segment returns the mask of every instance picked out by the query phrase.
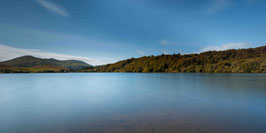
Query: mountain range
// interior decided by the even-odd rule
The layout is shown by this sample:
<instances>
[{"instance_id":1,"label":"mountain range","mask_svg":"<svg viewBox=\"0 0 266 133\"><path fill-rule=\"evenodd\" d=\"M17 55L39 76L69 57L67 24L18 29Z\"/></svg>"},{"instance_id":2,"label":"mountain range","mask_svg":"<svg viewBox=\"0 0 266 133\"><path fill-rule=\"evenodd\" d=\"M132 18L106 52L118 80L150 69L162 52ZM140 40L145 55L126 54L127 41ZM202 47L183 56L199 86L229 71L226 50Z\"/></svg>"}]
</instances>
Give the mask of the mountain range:
<instances>
[{"instance_id":1,"label":"mountain range","mask_svg":"<svg viewBox=\"0 0 266 133\"><path fill-rule=\"evenodd\" d=\"M78 71L85 68L92 67L92 65L90 65L82 61L76 60L57 60L52 58L48 59L44 59L38 58L32 56L26 55L28 56L24 56L20 57L10 60L2 62L0 62L0 72L63 72L74 71Z\"/></svg>"},{"instance_id":2,"label":"mountain range","mask_svg":"<svg viewBox=\"0 0 266 133\"><path fill-rule=\"evenodd\" d=\"M0 62L0 73L35 72L100 72L191 72L214 73L266 73L266 45L261 47L244 49L233 49L221 51L211 51L205 52L198 54L187 54L183 55L179 54L166 55L164 54L156 56L151 55L138 58L133 58L119 61L115 63L98 66L93 66L86 63L82 61L74 60L68 60L44 59L38 58L31 56L24 56L13 59L8 61Z\"/></svg>"}]
</instances>

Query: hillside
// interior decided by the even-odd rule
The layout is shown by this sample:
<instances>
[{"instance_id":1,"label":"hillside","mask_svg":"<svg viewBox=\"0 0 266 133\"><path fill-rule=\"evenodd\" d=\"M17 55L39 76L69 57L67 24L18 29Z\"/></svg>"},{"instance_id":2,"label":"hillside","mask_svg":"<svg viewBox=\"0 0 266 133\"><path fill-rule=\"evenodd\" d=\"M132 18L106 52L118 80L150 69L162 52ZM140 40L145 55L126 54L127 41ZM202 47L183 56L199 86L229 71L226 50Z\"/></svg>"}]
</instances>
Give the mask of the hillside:
<instances>
[{"instance_id":1,"label":"hillside","mask_svg":"<svg viewBox=\"0 0 266 133\"><path fill-rule=\"evenodd\" d=\"M223 51L213 51L205 52L198 54L192 54L182 55L178 54L168 55L150 56L146 56L138 58L133 58L125 60L119 61L113 64L109 64L97 67L93 69L89 69L83 70L89 72L195 72L218 73L266 73L266 46L261 46L263 47L244 49L240 49L236 50L234 49Z\"/></svg>"},{"instance_id":2,"label":"hillside","mask_svg":"<svg viewBox=\"0 0 266 133\"><path fill-rule=\"evenodd\" d=\"M0 63L0 73L36 73L57 72L68 72L71 70L62 67L54 66L48 66L50 65L42 66L26 67L21 67L11 66L1 65Z\"/></svg>"},{"instance_id":3,"label":"hillside","mask_svg":"<svg viewBox=\"0 0 266 133\"><path fill-rule=\"evenodd\" d=\"M64 60L48 59L44 59L38 58L31 56L22 56L8 61L0 62L0 64L5 66L20 67L24 67L28 68L32 67L45 68L57 68L73 70L79 70L85 68L90 67L92 66L82 61L74 60Z\"/></svg>"}]
</instances>

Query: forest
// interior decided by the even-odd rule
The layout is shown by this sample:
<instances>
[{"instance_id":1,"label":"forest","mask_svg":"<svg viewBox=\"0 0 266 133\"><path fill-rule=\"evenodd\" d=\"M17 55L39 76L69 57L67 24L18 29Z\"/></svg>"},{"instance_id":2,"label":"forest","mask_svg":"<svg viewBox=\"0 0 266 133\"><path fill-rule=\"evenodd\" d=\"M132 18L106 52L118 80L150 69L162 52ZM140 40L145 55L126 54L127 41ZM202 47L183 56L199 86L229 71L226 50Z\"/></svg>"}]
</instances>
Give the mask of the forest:
<instances>
[{"instance_id":1,"label":"forest","mask_svg":"<svg viewBox=\"0 0 266 133\"><path fill-rule=\"evenodd\" d=\"M156 56L151 55L138 58L133 58L125 60L119 61L113 64L109 64L92 68L83 69L82 72L195 72L200 73L198 72L207 73L266 73L266 46L261 47L245 49L233 49L222 51L211 51L205 52L198 54L187 54L183 55L179 54L166 55L164 54Z\"/></svg>"}]
</instances>

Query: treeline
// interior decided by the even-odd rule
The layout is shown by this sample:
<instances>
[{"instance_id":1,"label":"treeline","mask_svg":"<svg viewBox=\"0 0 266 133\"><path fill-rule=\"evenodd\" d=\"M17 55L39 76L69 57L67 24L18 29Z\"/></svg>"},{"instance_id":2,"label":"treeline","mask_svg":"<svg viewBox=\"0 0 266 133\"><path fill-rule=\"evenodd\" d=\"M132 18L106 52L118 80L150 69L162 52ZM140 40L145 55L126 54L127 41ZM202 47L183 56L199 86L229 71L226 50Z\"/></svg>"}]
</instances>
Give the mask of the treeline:
<instances>
[{"instance_id":1,"label":"treeline","mask_svg":"<svg viewBox=\"0 0 266 133\"><path fill-rule=\"evenodd\" d=\"M88 72L195 72L218 73L266 73L266 46L261 47L245 49L240 49L236 50L234 49L223 51L214 51L204 52L199 54L195 54L179 55L181 54L165 55L164 54L157 56L146 56L138 58L133 58L125 60L119 61L113 64L109 64L101 66L88 69L84 69L83 71Z\"/></svg>"}]
</instances>

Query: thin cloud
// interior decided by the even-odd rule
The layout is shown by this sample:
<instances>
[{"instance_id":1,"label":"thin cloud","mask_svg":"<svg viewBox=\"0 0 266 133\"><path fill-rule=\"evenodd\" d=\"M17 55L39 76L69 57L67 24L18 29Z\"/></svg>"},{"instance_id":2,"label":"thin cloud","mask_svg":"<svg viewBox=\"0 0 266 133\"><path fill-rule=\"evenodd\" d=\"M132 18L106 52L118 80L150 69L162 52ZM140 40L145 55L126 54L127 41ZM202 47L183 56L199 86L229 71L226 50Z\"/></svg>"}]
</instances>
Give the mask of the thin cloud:
<instances>
[{"instance_id":1,"label":"thin cloud","mask_svg":"<svg viewBox=\"0 0 266 133\"><path fill-rule=\"evenodd\" d=\"M202 49L201 52L210 51L218 51L232 49L248 48L250 47L250 44L245 42L240 42L236 43L231 43L223 44L219 46L208 46Z\"/></svg>"},{"instance_id":2,"label":"thin cloud","mask_svg":"<svg viewBox=\"0 0 266 133\"><path fill-rule=\"evenodd\" d=\"M35 1L39 3L37 4L39 4L44 8L49 11L58 15L60 15L64 17L69 17L69 15L65 8L64 7L57 4L49 0L37 0Z\"/></svg>"},{"instance_id":3,"label":"thin cloud","mask_svg":"<svg viewBox=\"0 0 266 133\"><path fill-rule=\"evenodd\" d=\"M96 59L87 58L87 57L78 56L74 56L70 55L60 54L49 52L44 51L35 49L24 49L11 47L4 45L0 44L0 61L4 61L12 59L18 57L26 55L30 55L41 58L54 58L60 60L80 60L92 65L100 65L110 63L108 62L104 62L100 60Z\"/></svg>"},{"instance_id":4,"label":"thin cloud","mask_svg":"<svg viewBox=\"0 0 266 133\"><path fill-rule=\"evenodd\" d=\"M143 51L137 51L137 53L141 55L145 55L145 52Z\"/></svg>"},{"instance_id":5,"label":"thin cloud","mask_svg":"<svg viewBox=\"0 0 266 133\"><path fill-rule=\"evenodd\" d=\"M233 2L231 1L233 0L209 0L211 1L207 4L205 12L208 14L214 14L218 12L231 6Z\"/></svg>"},{"instance_id":6,"label":"thin cloud","mask_svg":"<svg viewBox=\"0 0 266 133\"><path fill-rule=\"evenodd\" d=\"M175 45L175 43L171 41L167 40L162 40L161 39L160 44L164 46L169 45Z\"/></svg>"}]
</instances>

